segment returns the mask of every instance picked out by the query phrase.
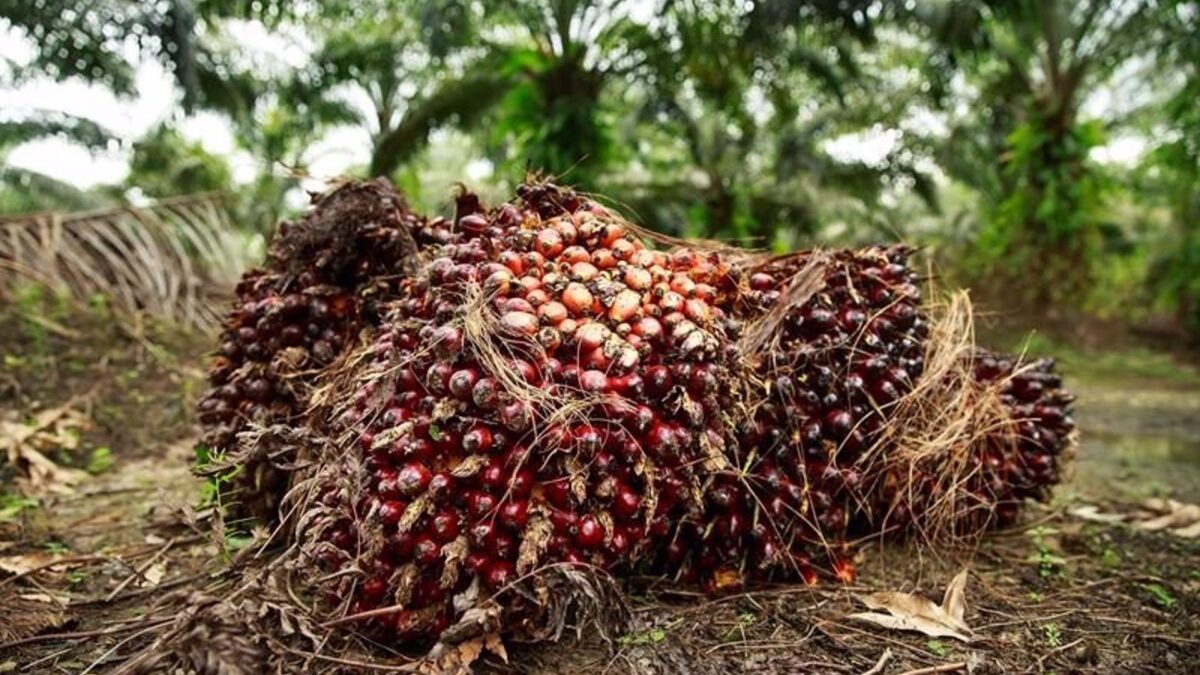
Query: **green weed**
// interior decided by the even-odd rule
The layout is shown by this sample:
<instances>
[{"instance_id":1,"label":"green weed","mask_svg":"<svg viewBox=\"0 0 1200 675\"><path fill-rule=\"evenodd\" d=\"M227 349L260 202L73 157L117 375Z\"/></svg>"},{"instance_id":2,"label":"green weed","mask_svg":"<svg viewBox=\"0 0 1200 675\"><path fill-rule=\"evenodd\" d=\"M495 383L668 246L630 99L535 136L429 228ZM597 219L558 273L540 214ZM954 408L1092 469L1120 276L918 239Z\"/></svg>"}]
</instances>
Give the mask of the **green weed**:
<instances>
[{"instance_id":1,"label":"green weed","mask_svg":"<svg viewBox=\"0 0 1200 675\"><path fill-rule=\"evenodd\" d=\"M1140 587L1150 593L1154 601L1162 608L1168 610L1174 609L1177 604L1177 600L1166 587L1158 583L1145 583L1140 585Z\"/></svg>"}]
</instances>

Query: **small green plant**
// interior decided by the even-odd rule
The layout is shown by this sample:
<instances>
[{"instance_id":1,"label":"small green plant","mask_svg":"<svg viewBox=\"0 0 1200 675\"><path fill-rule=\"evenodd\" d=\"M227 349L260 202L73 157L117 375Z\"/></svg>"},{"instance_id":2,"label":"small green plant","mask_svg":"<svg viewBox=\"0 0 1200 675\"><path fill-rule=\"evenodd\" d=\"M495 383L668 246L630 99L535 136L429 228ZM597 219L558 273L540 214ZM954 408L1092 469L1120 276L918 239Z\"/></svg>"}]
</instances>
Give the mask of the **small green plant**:
<instances>
[{"instance_id":1,"label":"small green plant","mask_svg":"<svg viewBox=\"0 0 1200 675\"><path fill-rule=\"evenodd\" d=\"M756 614L748 612L743 612L738 615L736 624L728 630L723 637L723 641L729 641L744 637L746 629L757 623L760 620Z\"/></svg>"},{"instance_id":2,"label":"small green plant","mask_svg":"<svg viewBox=\"0 0 1200 675\"><path fill-rule=\"evenodd\" d=\"M116 463L111 448L107 446L101 446L92 450L86 470L89 474L98 475L107 472Z\"/></svg>"},{"instance_id":3,"label":"small green plant","mask_svg":"<svg viewBox=\"0 0 1200 675\"><path fill-rule=\"evenodd\" d=\"M1038 591L1031 591L1028 595L1031 602L1036 603L1040 603L1044 601L1045 597L1043 593Z\"/></svg>"},{"instance_id":4,"label":"small green plant","mask_svg":"<svg viewBox=\"0 0 1200 675\"><path fill-rule=\"evenodd\" d=\"M36 284L28 284L17 287L13 293L14 306L21 317L25 334L33 344L35 350L41 351L49 337L49 332L45 325L31 318L44 314L44 288Z\"/></svg>"},{"instance_id":5,"label":"small green plant","mask_svg":"<svg viewBox=\"0 0 1200 675\"><path fill-rule=\"evenodd\" d=\"M1062 646L1062 636L1060 627L1055 623L1042 624L1042 630L1046 645L1052 648L1056 648Z\"/></svg>"},{"instance_id":6,"label":"small green plant","mask_svg":"<svg viewBox=\"0 0 1200 675\"><path fill-rule=\"evenodd\" d=\"M1111 568L1119 567L1121 563L1121 555L1111 548L1105 548L1101 556L1101 562L1104 567Z\"/></svg>"},{"instance_id":7,"label":"small green plant","mask_svg":"<svg viewBox=\"0 0 1200 675\"><path fill-rule=\"evenodd\" d=\"M6 493L0 493L0 522L7 522L16 520L24 511L37 508L40 505L38 500L18 495Z\"/></svg>"},{"instance_id":8,"label":"small green plant","mask_svg":"<svg viewBox=\"0 0 1200 675\"><path fill-rule=\"evenodd\" d=\"M225 485L232 481L241 471L240 466L226 472L209 476L202 484L198 507L221 507L221 497L226 492ZM219 456L213 453L206 444L200 443L194 447L196 459L193 466L194 470L201 471L211 467L219 460Z\"/></svg>"},{"instance_id":9,"label":"small green plant","mask_svg":"<svg viewBox=\"0 0 1200 675\"><path fill-rule=\"evenodd\" d=\"M666 629L662 627L655 627L644 631L625 635L618 639L619 643L625 646L635 646L655 644L661 643L666 639L667 633Z\"/></svg>"},{"instance_id":10,"label":"small green plant","mask_svg":"<svg viewBox=\"0 0 1200 675\"><path fill-rule=\"evenodd\" d=\"M54 555L63 555L69 552L69 547L61 542L55 541L50 541L43 545L48 552Z\"/></svg>"},{"instance_id":11,"label":"small green plant","mask_svg":"<svg viewBox=\"0 0 1200 675\"><path fill-rule=\"evenodd\" d=\"M932 639L926 642L926 648L932 653L942 658L947 657L951 651L950 647L945 643L939 640Z\"/></svg>"},{"instance_id":12,"label":"small green plant","mask_svg":"<svg viewBox=\"0 0 1200 675\"><path fill-rule=\"evenodd\" d=\"M238 531L228 531L223 538L225 551L231 553L239 551L244 549L253 543L254 539L251 535Z\"/></svg>"},{"instance_id":13,"label":"small green plant","mask_svg":"<svg viewBox=\"0 0 1200 675\"><path fill-rule=\"evenodd\" d=\"M78 585L82 583L87 579L88 573L83 570L71 570L66 573L65 577L69 584L74 585Z\"/></svg>"},{"instance_id":14,"label":"small green plant","mask_svg":"<svg viewBox=\"0 0 1200 675\"><path fill-rule=\"evenodd\" d=\"M1177 604L1177 600L1166 587L1158 583L1144 583L1139 586L1150 593L1154 601L1162 608L1168 610L1174 609Z\"/></svg>"},{"instance_id":15,"label":"small green plant","mask_svg":"<svg viewBox=\"0 0 1200 675\"><path fill-rule=\"evenodd\" d=\"M1028 561L1037 565L1039 575L1043 578L1061 577L1064 573L1067 561L1052 550L1047 542L1047 537L1058 532L1055 528L1040 526L1029 530L1027 534L1032 540L1036 550L1029 556Z\"/></svg>"},{"instance_id":16,"label":"small green plant","mask_svg":"<svg viewBox=\"0 0 1200 675\"><path fill-rule=\"evenodd\" d=\"M95 311L102 314L107 312L110 307L109 297L103 293L97 292L90 295L88 299L88 305Z\"/></svg>"}]
</instances>

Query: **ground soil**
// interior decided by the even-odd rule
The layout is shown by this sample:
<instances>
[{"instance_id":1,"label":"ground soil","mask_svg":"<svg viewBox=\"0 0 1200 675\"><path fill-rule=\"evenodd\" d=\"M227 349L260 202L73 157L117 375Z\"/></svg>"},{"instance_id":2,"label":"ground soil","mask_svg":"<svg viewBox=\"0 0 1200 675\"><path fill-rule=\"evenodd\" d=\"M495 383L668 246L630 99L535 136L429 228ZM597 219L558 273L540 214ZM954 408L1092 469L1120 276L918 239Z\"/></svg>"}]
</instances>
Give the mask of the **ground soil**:
<instances>
[{"instance_id":1,"label":"ground soil","mask_svg":"<svg viewBox=\"0 0 1200 675\"><path fill-rule=\"evenodd\" d=\"M1083 367L1073 366L1083 440L1076 472L1051 503L1030 507L1021 525L971 544L934 550L905 543L862 546L858 580L846 586L756 588L714 599L653 579L633 579L624 585L634 619L611 644L588 631L555 644L508 645L508 663L487 657L475 666L483 671L520 673L641 672L931 673L935 672L1200 673L1200 541L1119 524L1091 522L1072 514L1081 505L1095 505L1105 512L1129 513L1147 496L1164 495L1200 502L1200 380L1092 381ZM198 503L203 485L189 474L196 428L190 411L201 385L205 339L88 316L31 321L26 307L0 311L0 415L19 420L71 401L90 419L76 450L54 456L60 463L88 468L96 448L111 448L113 461L67 493L47 496L0 519L0 673L109 672L150 639L155 625L146 621L147 608L168 594L216 584L226 562ZM890 630L847 617L864 609L855 596L877 590L918 591L938 600L950 578L968 567L966 621L977 637L969 643ZM0 493L11 501L17 488L12 467L0 467Z\"/></svg>"}]
</instances>

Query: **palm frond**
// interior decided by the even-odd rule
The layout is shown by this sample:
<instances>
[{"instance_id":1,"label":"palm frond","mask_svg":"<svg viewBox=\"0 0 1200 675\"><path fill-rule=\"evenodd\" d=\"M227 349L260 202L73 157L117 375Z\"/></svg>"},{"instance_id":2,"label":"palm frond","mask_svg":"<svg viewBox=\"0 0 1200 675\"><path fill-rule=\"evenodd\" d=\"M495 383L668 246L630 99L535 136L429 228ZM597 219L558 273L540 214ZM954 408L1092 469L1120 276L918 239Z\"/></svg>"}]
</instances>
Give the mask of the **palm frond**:
<instances>
[{"instance_id":1,"label":"palm frond","mask_svg":"<svg viewBox=\"0 0 1200 675\"><path fill-rule=\"evenodd\" d=\"M25 280L52 287L84 301L102 293L116 310L127 315L147 313L176 324L207 330L217 326L235 280L244 267L239 245L219 195L205 194L163 200L147 208L120 208L70 214L52 212L0 220L0 288Z\"/></svg>"},{"instance_id":2,"label":"palm frond","mask_svg":"<svg viewBox=\"0 0 1200 675\"><path fill-rule=\"evenodd\" d=\"M438 127L453 123L465 126L479 118L503 97L513 83L513 76L498 69L493 65L486 64L461 78L451 82L422 101L415 103L406 113L400 124L380 138L373 152L370 165L370 176L387 176L423 147L430 133Z\"/></svg>"},{"instance_id":3,"label":"palm frond","mask_svg":"<svg viewBox=\"0 0 1200 675\"><path fill-rule=\"evenodd\" d=\"M91 120L55 111L32 110L24 114L0 120L0 150L18 145L28 141L51 136L55 136L74 141L89 148L102 148L113 139L112 134L102 126Z\"/></svg>"},{"instance_id":4,"label":"palm frond","mask_svg":"<svg viewBox=\"0 0 1200 675\"><path fill-rule=\"evenodd\" d=\"M0 201L0 213L15 213L56 209L74 210L95 209L103 204L102 199L96 195L82 190L75 186L36 171L10 166L1 166L0 171L0 188L6 192L4 199Z\"/></svg>"}]
</instances>

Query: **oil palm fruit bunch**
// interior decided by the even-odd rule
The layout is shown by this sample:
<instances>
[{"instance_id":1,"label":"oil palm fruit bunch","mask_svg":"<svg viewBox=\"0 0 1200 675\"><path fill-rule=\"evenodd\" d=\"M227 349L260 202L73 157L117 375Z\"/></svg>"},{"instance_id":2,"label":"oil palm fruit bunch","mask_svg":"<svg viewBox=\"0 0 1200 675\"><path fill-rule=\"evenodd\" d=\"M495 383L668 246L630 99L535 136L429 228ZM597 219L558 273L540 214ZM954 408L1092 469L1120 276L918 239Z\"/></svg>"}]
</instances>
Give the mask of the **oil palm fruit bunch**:
<instances>
[{"instance_id":1,"label":"oil palm fruit bunch","mask_svg":"<svg viewBox=\"0 0 1200 675\"><path fill-rule=\"evenodd\" d=\"M460 207L451 242L427 250L428 264L403 282L340 419L345 428L339 447L357 449L360 461L346 474L327 478L307 539L328 571L357 566L366 576L336 578L332 596L354 598L347 611L355 615L391 605L405 608L376 624L404 639L435 637L455 618L454 597L476 581L489 593L501 592L521 576L553 563L587 564L610 570L628 569L651 555L678 530L677 521L703 513L703 492L714 467L725 465L740 365L734 345L737 324L730 312L739 290L737 269L716 254L653 251L621 220L597 204L551 185L523 186L516 201L486 212Z\"/></svg>"},{"instance_id":2,"label":"oil palm fruit bunch","mask_svg":"<svg viewBox=\"0 0 1200 675\"><path fill-rule=\"evenodd\" d=\"M294 440L279 437L281 433L303 426L298 420L308 403L306 389L312 382L303 373L313 373L335 361L375 312L375 303L390 277L405 272L418 248L413 236L428 238L435 227L412 214L391 185L383 181L348 184L323 196L305 220L281 224L262 268L248 271L236 288L236 300L220 336L219 347L209 371L210 388L199 404L199 419L204 426L208 463L205 470L213 480L232 477L232 484L220 483L231 514L272 521L287 481L285 470L295 452Z\"/></svg>"},{"instance_id":3,"label":"oil palm fruit bunch","mask_svg":"<svg viewBox=\"0 0 1200 675\"><path fill-rule=\"evenodd\" d=\"M1027 364L976 349L967 332L931 320L904 246L810 252L773 258L731 248L653 237L587 197L548 182L521 185L513 201L488 210L470 193L459 193L453 220L416 218L382 185L319 202L312 216L282 234L264 270L247 275L227 336L240 360L219 356L210 397L231 402L201 410L214 435L230 435L252 423L314 432L280 445L243 432L232 445L244 453L232 463L256 480L242 487L273 514L286 472L299 515L290 534L318 568L313 575L337 611L403 644L435 639L473 603L489 598L514 618L530 610L529 595L513 592L538 571L559 564L665 574L715 590L763 579L851 578L851 542L865 536L907 532L934 517L955 535L1009 521L1021 499L1041 496L1056 479L1071 432L1070 401L1048 361ZM344 298L335 317L313 328L312 310L295 315L308 365L276 365L290 346L269 341L253 359L242 326L276 338L279 328L260 329L259 304L281 305L287 296ZM270 376L268 394L251 409L222 387ZM309 461L293 471L288 466L298 445ZM328 358L314 354L320 340L329 342ZM262 482L260 465L278 473Z\"/></svg>"}]
</instances>

